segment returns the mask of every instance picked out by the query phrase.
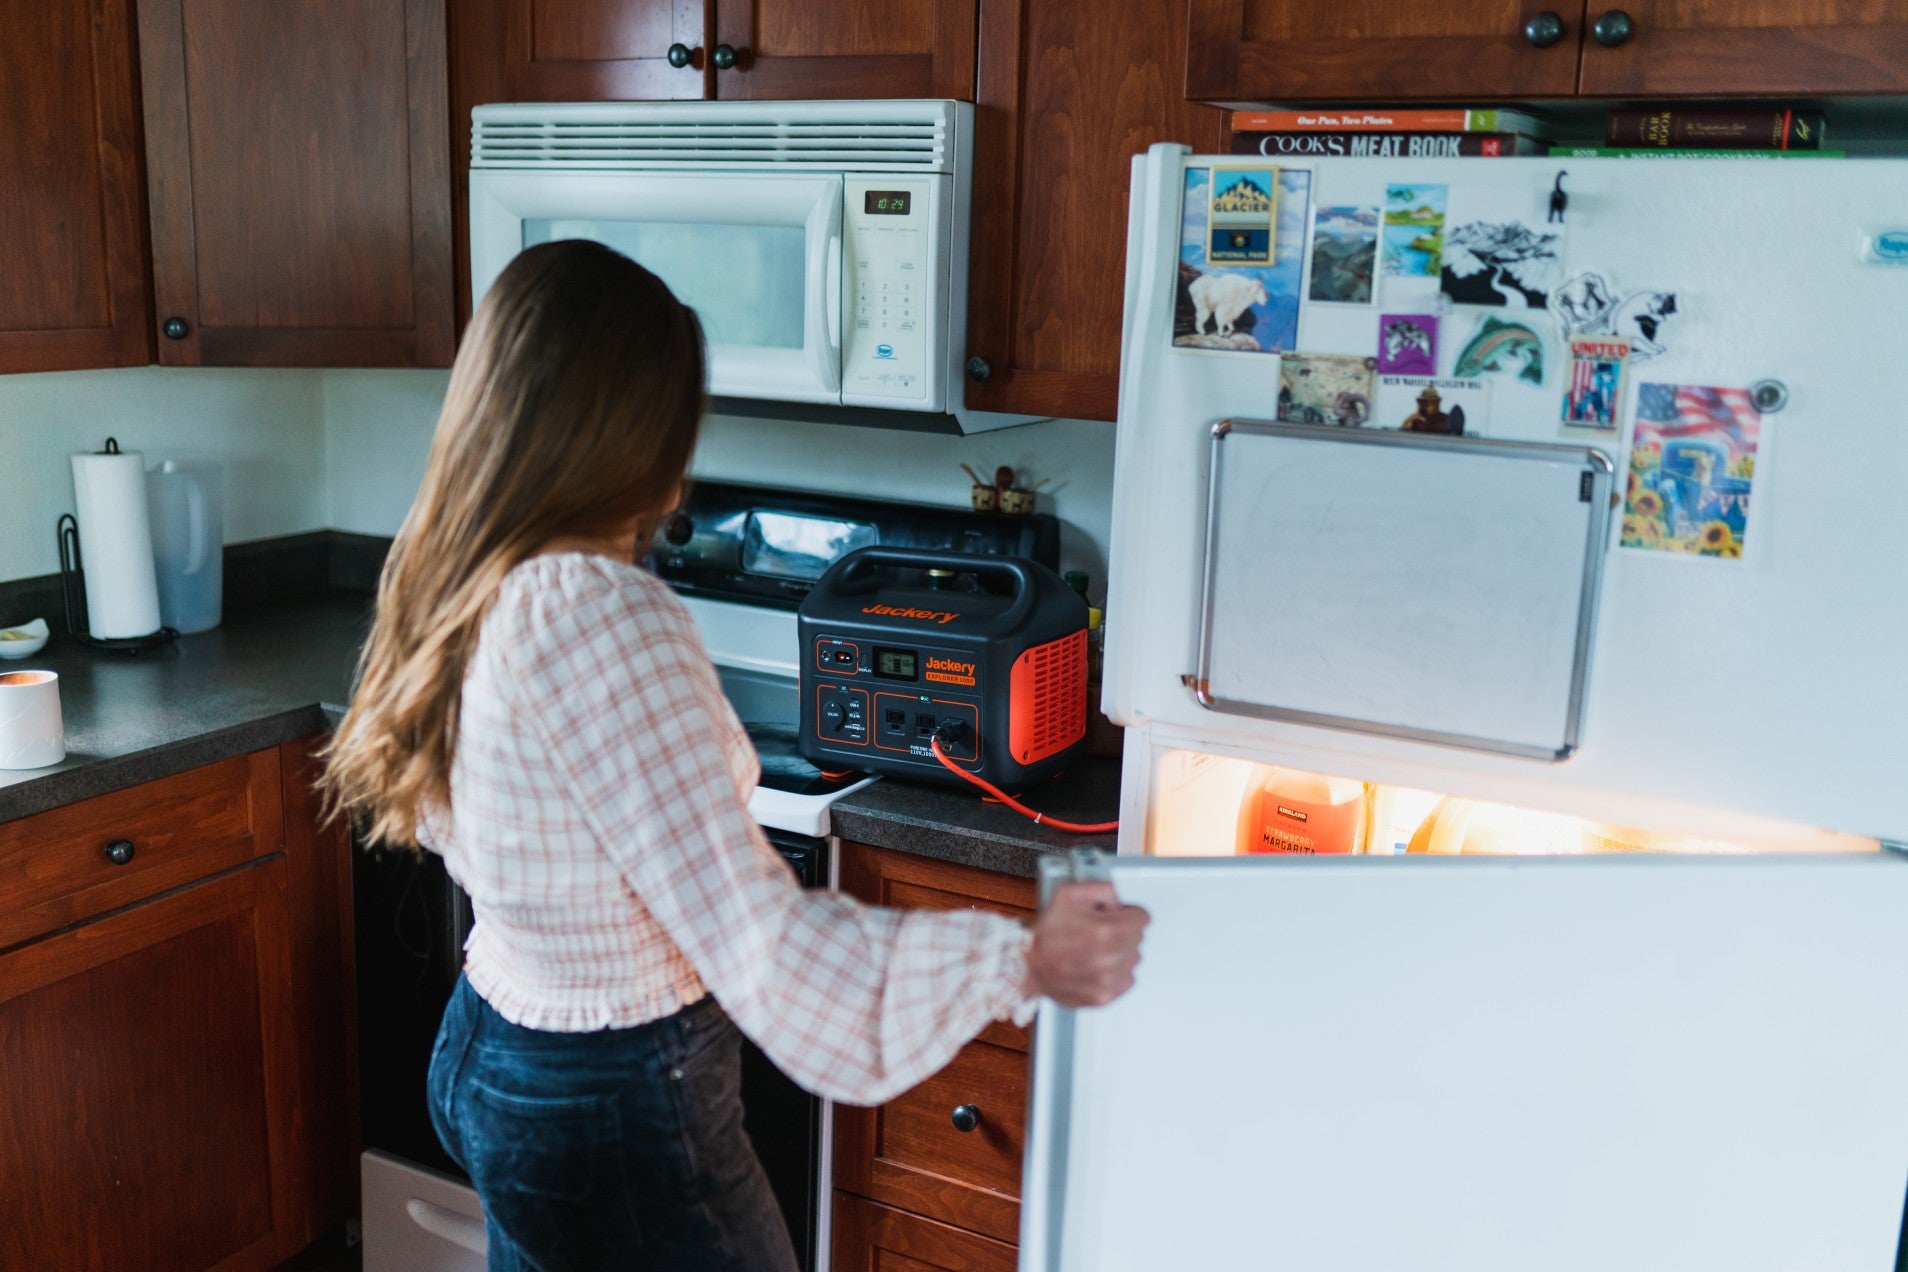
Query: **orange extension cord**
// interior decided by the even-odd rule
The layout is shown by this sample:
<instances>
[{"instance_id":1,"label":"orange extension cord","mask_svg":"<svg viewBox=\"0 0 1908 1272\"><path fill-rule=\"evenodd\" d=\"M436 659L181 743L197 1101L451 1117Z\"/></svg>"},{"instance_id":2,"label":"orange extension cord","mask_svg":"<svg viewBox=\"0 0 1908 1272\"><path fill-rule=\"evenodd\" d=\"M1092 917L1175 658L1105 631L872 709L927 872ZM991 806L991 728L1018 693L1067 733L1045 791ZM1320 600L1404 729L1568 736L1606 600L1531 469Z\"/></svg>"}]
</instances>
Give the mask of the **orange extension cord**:
<instances>
[{"instance_id":1,"label":"orange extension cord","mask_svg":"<svg viewBox=\"0 0 1908 1272\"><path fill-rule=\"evenodd\" d=\"M1119 823L1115 821L1095 824L1080 824L1057 819L1027 807L986 780L957 766L942 750L938 731L930 739L931 751L944 767L993 797L1006 806L1040 824L1068 832L1086 834L1103 834L1117 831Z\"/></svg>"}]
</instances>

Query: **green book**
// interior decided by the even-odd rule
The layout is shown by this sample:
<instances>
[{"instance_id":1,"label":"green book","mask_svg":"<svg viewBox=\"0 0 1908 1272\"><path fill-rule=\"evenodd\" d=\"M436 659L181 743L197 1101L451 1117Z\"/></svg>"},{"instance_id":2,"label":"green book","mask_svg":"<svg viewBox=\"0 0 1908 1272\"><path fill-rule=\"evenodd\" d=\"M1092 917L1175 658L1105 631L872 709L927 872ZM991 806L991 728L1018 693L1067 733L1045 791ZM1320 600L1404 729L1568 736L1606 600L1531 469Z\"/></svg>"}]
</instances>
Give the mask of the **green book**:
<instances>
[{"instance_id":1,"label":"green book","mask_svg":"<svg viewBox=\"0 0 1908 1272\"><path fill-rule=\"evenodd\" d=\"M1551 146L1548 153L1553 157L1592 158L1705 159L1821 159L1845 157L1845 151L1836 150L1715 149L1614 148L1573 146Z\"/></svg>"}]
</instances>

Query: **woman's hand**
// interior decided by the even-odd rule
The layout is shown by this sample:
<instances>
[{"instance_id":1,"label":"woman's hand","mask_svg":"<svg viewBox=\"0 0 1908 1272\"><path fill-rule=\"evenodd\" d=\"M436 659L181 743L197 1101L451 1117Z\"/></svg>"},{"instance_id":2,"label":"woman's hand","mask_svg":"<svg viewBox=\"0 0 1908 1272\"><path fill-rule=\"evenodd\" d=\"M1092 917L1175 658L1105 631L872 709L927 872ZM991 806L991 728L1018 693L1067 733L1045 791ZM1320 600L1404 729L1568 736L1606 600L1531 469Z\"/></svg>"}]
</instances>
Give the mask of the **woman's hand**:
<instances>
[{"instance_id":1,"label":"woman's hand","mask_svg":"<svg viewBox=\"0 0 1908 1272\"><path fill-rule=\"evenodd\" d=\"M1029 991L1069 1008L1107 1005L1133 986L1142 934L1150 919L1144 909L1120 904L1111 882L1062 884L1032 928L1033 940L1027 959Z\"/></svg>"}]
</instances>

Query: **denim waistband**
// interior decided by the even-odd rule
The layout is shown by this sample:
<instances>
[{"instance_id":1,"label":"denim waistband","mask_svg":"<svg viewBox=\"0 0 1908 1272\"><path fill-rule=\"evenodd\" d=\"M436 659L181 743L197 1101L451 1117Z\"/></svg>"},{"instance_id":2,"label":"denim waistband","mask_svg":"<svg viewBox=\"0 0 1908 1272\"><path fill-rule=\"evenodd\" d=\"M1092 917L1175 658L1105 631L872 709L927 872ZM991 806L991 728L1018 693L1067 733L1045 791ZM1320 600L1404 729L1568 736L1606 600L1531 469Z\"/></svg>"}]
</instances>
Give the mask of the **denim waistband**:
<instances>
[{"instance_id":1,"label":"denim waistband","mask_svg":"<svg viewBox=\"0 0 1908 1272\"><path fill-rule=\"evenodd\" d=\"M698 1040L727 1024L727 1016L711 994L670 1015L635 1026L580 1032L562 1032L533 1029L510 1021L479 995L461 975L453 996L452 1010L461 1007L472 1014L472 1037L485 1050L545 1054L587 1054L600 1057L643 1054L658 1051L669 1054L695 1049Z\"/></svg>"}]
</instances>

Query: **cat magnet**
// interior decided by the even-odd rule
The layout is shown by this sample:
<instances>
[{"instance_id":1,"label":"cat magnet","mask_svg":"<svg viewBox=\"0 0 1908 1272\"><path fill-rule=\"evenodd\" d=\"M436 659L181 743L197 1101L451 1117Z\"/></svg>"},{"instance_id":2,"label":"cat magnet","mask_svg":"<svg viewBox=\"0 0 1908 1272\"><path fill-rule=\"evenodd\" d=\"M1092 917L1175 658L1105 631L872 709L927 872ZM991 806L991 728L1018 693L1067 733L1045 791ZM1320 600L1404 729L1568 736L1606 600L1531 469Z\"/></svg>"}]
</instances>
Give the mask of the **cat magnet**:
<instances>
[{"instance_id":1,"label":"cat magnet","mask_svg":"<svg viewBox=\"0 0 1908 1272\"><path fill-rule=\"evenodd\" d=\"M1642 361L1668 351L1663 341L1664 329L1678 313L1676 294L1667 291L1639 290L1621 295L1604 273L1587 270L1566 280L1551 293L1548 308L1558 321L1566 338L1589 336L1621 338L1630 342L1630 361Z\"/></svg>"}]
</instances>

